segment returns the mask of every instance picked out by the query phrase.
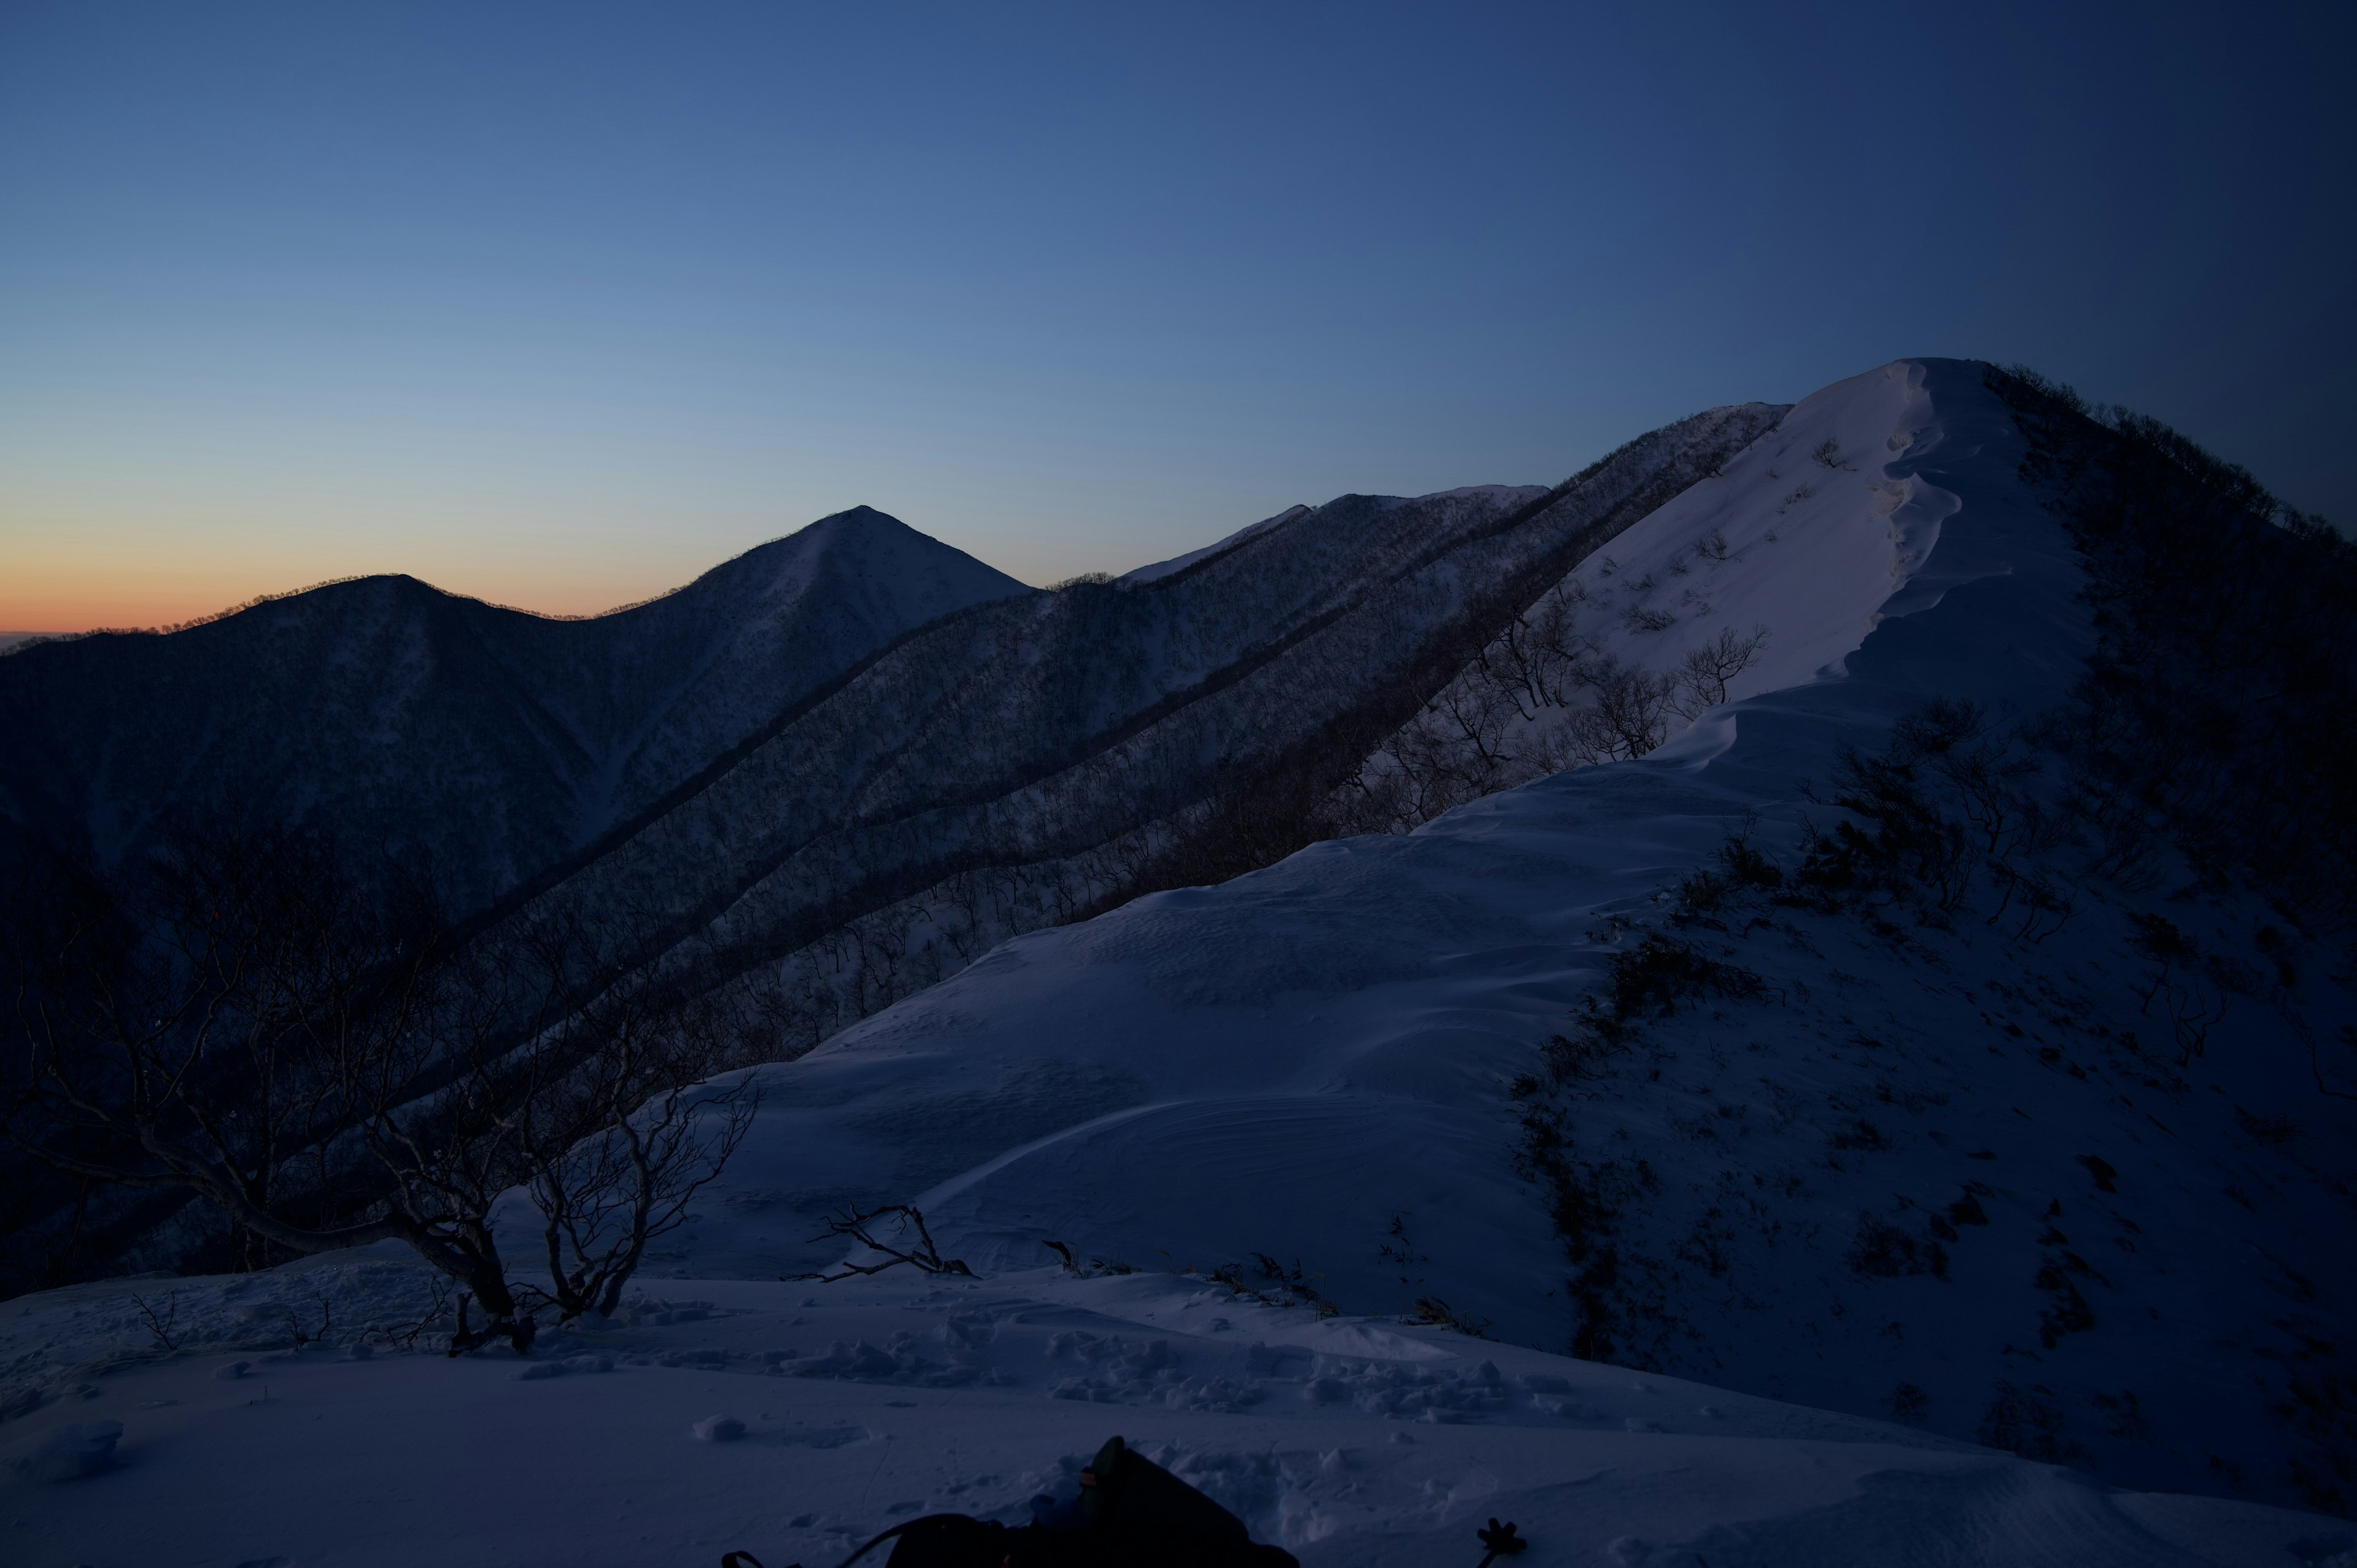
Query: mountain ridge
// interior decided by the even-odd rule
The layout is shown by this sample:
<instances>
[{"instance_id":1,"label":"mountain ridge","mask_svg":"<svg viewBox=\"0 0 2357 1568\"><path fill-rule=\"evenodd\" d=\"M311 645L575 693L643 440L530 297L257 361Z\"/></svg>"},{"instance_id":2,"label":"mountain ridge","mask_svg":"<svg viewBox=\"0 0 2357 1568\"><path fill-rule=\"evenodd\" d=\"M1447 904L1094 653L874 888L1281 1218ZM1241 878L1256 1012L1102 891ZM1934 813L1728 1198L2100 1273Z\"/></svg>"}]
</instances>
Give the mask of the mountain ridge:
<instances>
[{"instance_id":1,"label":"mountain ridge","mask_svg":"<svg viewBox=\"0 0 2357 1568\"><path fill-rule=\"evenodd\" d=\"M163 637L111 634L27 647L0 662L0 729L19 738L15 765L0 764L0 802L17 825L78 836L102 861L121 858L172 808L217 809L219 800L188 799L201 769L219 796L242 796L257 812L291 823L337 813L401 847L428 851L459 908L477 908L538 874L712 764L783 709L907 634L974 604L1035 591L868 508L856 508L732 558L664 597L588 620L558 620L496 607L396 574L331 584ZM221 754L223 738L264 755ZM336 794L328 779L357 777L356 787Z\"/></svg>"},{"instance_id":2,"label":"mountain ridge","mask_svg":"<svg viewBox=\"0 0 2357 1568\"><path fill-rule=\"evenodd\" d=\"M1569 539L1625 526L1773 420L1775 410L1752 404L1694 417L1599 461L1567 487L1398 498L1349 496L1153 582L1076 584L1052 596L993 607L942 626L863 671L848 689L596 866L563 897L672 910L686 929L705 930L726 972L770 972L764 985L817 1036L963 962L975 941L1067 918L1134 885L1146 859L1199 832L1215 797L1274 768L1303 738L1393 688L1429 644L1461 640L1467 613L1512 614L1474 603L1488 585ZM821 956L811 947L863 920L885 920L877 955ZM1541 516L1506 502L1555 496ZM1519 516L1511 537L1491 530Z\"/></svg>"},{"instance_id":3,"label":"mountain ridge","mask_svg":"<svg viewBox=\"0 0 2357 1568\"><path fill-rule=\"evenodd\" d=\"M438 847L487 845L449 908L466 942L549 920L627 930L609 958L644 970L668 994L725 1001L744 1061L791 1055L957 968L997 940L1180 881L1229 875L1332 830L1318 802L1570 560L1632 524L1773 425L1781 410L1759 403L1713 411L1637 439L1555 488L1479 487L1422 499L1346 495L1146 584L1081 581L1048 593L986 580L995 596L847 648L676 768L626 811L582 809L590 725L561 687L511 689L498 658L476 658L501 700L476 728L537 767L542 745L570 764L561 777L456 746L420 746L408 812L461 819ZM367 724L390 658L279 660L317 683L307 699L350 722L306 750L285 738L287 709L225 713L192 699L173 714L249 744L248 767L210 781L252 817L337 810L365 855L368 797L334 793L336 747L402 741L397 725ZM179 1267L221 1242L199 1212L137 1205L85 1218L67 1187L26 1187L9 1267L42 1278L76 1257L134 1251ZM281 622L333 619L320 609L356 598L425 607L395 626L416 639L438 621L512 630L519 623L425 588L383 581L346 585L197 630L219 639ZM735 581L740 599L802 582L790 541L612 622L673 617ZM178 635L30 650L54 664L188 644ZM805 551L840 533L917 540L878 514L855 513L802 539ZM38 746L13 749L16 793L0 797L28 837L23 774L39 776ZM600 624L536 622L522 630L540 644L577 645ZM7 705L22 676L0 668L0 734L16 734ZM101 823L94 837L133 843L141 822ZM125 788L96 792L92 815L141 796Z\"/></svg>"},{"instance_id":4,"label":"mountain ridge","mask_svg":"<svg viewBox=\"0 0 2357 1568\"><path fill-rule=\"evenodd\" d=\"M917 1205L942 1249L985 1273L1029 1269L1053 1254L1198 1278L1304 1280L1348 1313L1400 1313L1631 1368L1910 1424L2139 1487L2219 1492L2346 1513L2352 1465L2349 1233L2357 1012L2333 939L2150 838L2125 860L2081 812L2068 726L2100 634L2083 554L2013 413L1979 365L1907 360L1806 399L1713 485L1687 489L1581 566L1579 613L1628 666L1673 669L1656 615L1722 618L1753 584L1788 609L1783 649L1652 753L1490 793L1408 831L1328 840L1232 881L1153 893L1090 920L1019 936L791 1061L750 1069L767 1098L704 1224L656 1263L703 1279L830 1265L841 1247L807 1241L840 1206Z\"/></svg>"}]
</instances>

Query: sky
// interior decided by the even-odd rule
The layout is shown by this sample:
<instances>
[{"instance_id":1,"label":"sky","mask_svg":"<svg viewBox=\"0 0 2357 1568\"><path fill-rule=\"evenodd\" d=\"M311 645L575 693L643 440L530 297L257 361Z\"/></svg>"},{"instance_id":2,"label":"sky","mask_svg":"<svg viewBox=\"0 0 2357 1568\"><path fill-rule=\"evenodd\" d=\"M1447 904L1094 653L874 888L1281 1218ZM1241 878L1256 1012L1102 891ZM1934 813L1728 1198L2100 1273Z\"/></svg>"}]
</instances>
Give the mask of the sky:
<instances>
[{"instance_id":1,"label":"sky","mask_svg":"<svg viewBox=\"0 0 2357 1568\"><path fill-rule=\"evenodd\" d=\"M1910 353L2017 360L2173 424L2303 508L2357 521L2350 425L2357 7L2250 4L953 6L0 3L0 630L162 625L328 578L389 571L542 613L587 613L653 595L831 511L867 503L1034 584L1178 554L1297 501L1564 478L1623 440L1707 405L1785 400Z\"/></svg>"}]
</instances>

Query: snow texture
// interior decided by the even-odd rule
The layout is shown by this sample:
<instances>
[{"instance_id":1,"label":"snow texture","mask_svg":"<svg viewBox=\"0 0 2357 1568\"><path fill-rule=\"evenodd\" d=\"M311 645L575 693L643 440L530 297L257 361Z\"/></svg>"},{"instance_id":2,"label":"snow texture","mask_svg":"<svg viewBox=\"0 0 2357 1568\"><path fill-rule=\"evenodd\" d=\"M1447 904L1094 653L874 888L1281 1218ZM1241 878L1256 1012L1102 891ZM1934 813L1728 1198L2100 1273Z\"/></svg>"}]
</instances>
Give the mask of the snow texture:
<instances>
[{"instance_id":1,"label":"snow texture","mask_svg":"<svg viewBox=\"0 0 2357 1568\"><path fill-rule=\"evenodd\" d=\"M4 1320L12 1353L106 1356L110 1366L1 1430L9 1562L35 1568L86 1563L457 1564L559 1562L591 1568L705 1564L739 1547L772 1563L829 1563L888 1523L948 1509L1021 1523L1035 1496L1070 1496L1085 1458L1115 1432L1316 1568L1473 1562L1485 1520L1512 1518L1535 1544L1526 1563L1811 1568L1924 1562L2082 1567L2330 1563L2348 1536L2315 1516L2234 1502L2113 1490L2076 1472L1854 1419L1421 1327L1263 1305L1212 1280L1160 1273L1084 1279L1035 1270L983 1282L881 1278L827 1288L736 1281L693 1282L693 1299L640 1297L634 1317L545 1339L524 1369L606 1363L608 1374L519 1377L506 1352L456 1360L396 1346L357 1359L358 1327L297 1346L269 1326L217 1331L254 1349L248 1377L216 1380L221 1343L165 1352L139 1329L129 1282L18 1299ZM182 1294L316 1315L321 1268L179 1283ZM328 1266L386 1276L407 1276L412 1311L431 1304L422 1270L368 1258Z\"/></svg>"}]
</instances>

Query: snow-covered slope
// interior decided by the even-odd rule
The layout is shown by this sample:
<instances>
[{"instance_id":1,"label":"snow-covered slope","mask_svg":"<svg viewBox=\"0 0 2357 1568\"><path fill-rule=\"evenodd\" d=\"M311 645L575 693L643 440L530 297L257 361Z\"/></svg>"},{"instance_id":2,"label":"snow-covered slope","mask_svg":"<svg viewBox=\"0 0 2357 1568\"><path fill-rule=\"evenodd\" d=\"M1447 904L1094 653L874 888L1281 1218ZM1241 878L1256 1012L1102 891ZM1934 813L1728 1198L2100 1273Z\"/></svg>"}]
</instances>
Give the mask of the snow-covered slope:
<instances>
[{"instance_id":1,"label":"snow-covered slope","mask_svg":"<svg viewBox=\"0 0 2357 1568\"><path fill-rule=\"evenodd\" d=\"M1351 496L1277 520L1149 580L1093 583L979 607L896 646L568 879L548 899L590 911L620 904L662 912L699 976L748 976L763 1018L785 1021L768 1048L805 1046L963 965L999 940L1192 876L1189 856L1216 858L1251 802L1294 794L1312 807L1333 765L1398 722L1550 580L1772 426L1781 410L1757 404L1708 412L1639 439L1555 489L1491 486L1415 498Z\"/></svg>"},{"instance_id":2,"label":"snow-covered slope","mask_svg":"<svg viewBox=\"0 0 2357 1568\"><path fill-rule=\"evenodd\" d=\"M2075 1473L1867 1422L1414 1326L1261 1305L1212 1282L1155 1273L1080 1281L1044 1271L980 1282L874 1281L837 1287L710 1281L637 1299L614 1324L545 1339L527 1363L500 1354L455 1361L404 1341L428 1306L414 1264L339 1257L258 1276L79 1287L11 1304L0 1344L10 1374L42 1373L53 1401L0 1428L8 1562L31 1568L88 1563L566 1564L573 1568L705 1568L729 1550L823 1568L884 1527L938 1510L1025 1521L1033 1496L1073 1497L1076 1471L1116 1432L1315 1568L1471 1568L1485 1520L1514 1520L1533 1568L1879 1568L1917 1563L1993 1568L2342 1568L2350 1537L2316 1516L2215 1499L2111 1490Z\"/></svg>"},{"instance_id":3,"label":"snow-covered slope","mask_svg":"<svg viewBox=\"0 0 2357 1568\"><path fill-rule=\"evenodd\" d=\"M1348 1310L1397 1311L1431 1295L1501 1335L1854 1412L1881 1411L2146 1484L2319 1501L2348 1451L2328 1411L2344 1387L2350 1264L2346 1102L2316 1093L2309 1046L2350 1020L2324 961L2287 950L2281 981L2249 972L2157 978L2138 936L2161 908L2204 950L2246 948L2270 912L2253 901L2186 902L2090 879L2060 931L1991 876L1932 926L1731 896L1727 916L1675 908L1667 892L1735 835L1795 866L1807 823L1829 826L1840 749L1883 750L1899 718L1934 698L1987 703L1991 720L2059 705L2091 642L2069 539L2018 475L2024 443L1973 365L1901 362L1818 393L1726 471L1616 542L1614 592L1680 610L1769 623L1776 635L1751 690L1643 761L1578 770L1459 809L1412 835L1328 842L1229 885L1153 896L1091 922L1023 937L793 1063L765 1069L762 1124L674 1269L758 1275L813 1264L816 1218L835 1204L914 1200L978 1267L1029 1267L1053 1239L1136 1267L1211 1267L1262 1252L1316 1273ZM1756 994L1693 1000L1544 1095L1510 1095L1652 926L1757 983ZM1528 1145L1532 1112L1555 1113L1598 1231L1560 1232ZM1692 565L1696 537L1723 535L1727 562Z\"/></svg>"},{"instance_id":4,"label":"snow-covered slope","mask_svg":"<svg viewBox=\"0 0 2357 1568\"><path fill-rule=\"evenodd\" d=\"M1029 590L1006 575L872 509L857 506L716 567L683 588L617 620L597 691L616 693L597 791L581 789L582 832L587 836L640 811L882 649L916 629L973 606L1027 596ZM550 656L550 675L578 667L569 650Z\"/></svg>"},{"instance_id":5,"label":"snow-covered slope","mask_svg":"<svg viewBox=\"0 0 2357 1568\"><path fill-rule=\"evenodd\" d=\"M1535 1278L1550 1244L1542 1229L1515 1250L1502 1234L1477 1240L1460 1230L1492 1213L1507 1108L1496 1090L1539 1036L1483 1025L1467 1043L1505 1052L1489 1060L1391 1042L1424 1035L1423 1011L1389 989L1420 981L1450 954L1459 969L1501 944L1509 958L1544 930L1544 969L1557 979L1513 1011L1552 1018L1581 993L1583 967L1548 950L1616 900L1653 893L1672 868L1705 860L1746 800L1696 821L1673 819L1678 847L1612 843L1632 828L1625 807L1586 854L1566 861L1557 833L1501 836L1498 823L1553 806L1576 825L1589 797L1637 794L1643 806L1686 768L1587 771L1471 809L1407 841L1349 840L1319 844L1270 870L1222 886L1155 896L1088 923L1024 937L796 1063L772 1069L765 1134L737 1158L732 1184L800 1197L780 1230L802 1228L839 1196L957 1202L1003 1218L1031 1207L1002 1200L1014 1183L1069 1190L1014 1247L1070 1229L1088 1208L1095 1228L1130 1206L1101 1179L1031 1175L1117 1143L1138 1170L1168 1164L1138 1145L1163 1137L1217 1136L1231 1095L1245 1113L1297 1117L1227 1175L1198 1157L1186 1161L1184 1198L1157 1180L1136 1197L1181 1203L1191 1233L1172 1237L1141 1213L1130 1247L1293 1251L1339 1221L1325 1201L1303 1205L1298 1233L1257 1197L1275 1173L1324 1170L1372 1235L1385 1231L1390 1196L1364 1187L1351 1152L1379 1123L1407 1147L1463 1147L1477 1174L1461 1206L1433 1191L1431 1208L1456 1210L1463 1251L1498 1257L1505 1280ZM1612 546L1639 577L1732 512L1761 565L1820 593L1813 617L1850 629L1846 648L1811 628L1792 639L1836 658L1857 647L1905 578L1871 485L1902 482L1877 474L1854 478L1846 510L1829 501L1813 514L1819 529L1783 542L1775 514L1743 519L1743 478L1705 482L1729 498L1706 520L1673 502ZM1786 424L1825 423L1828 405L1858 424L1853 446L1884 450L1892 431L1927 419L1920 372L1875 374L1799 404ZM1777 468L1782 431L1738 464ZM1284 1231L1255 1241L1234 1233L1247 1219ZM1477 997L1491 989L1477 961L1468 984ZM1731 713L1711 721L1712 735L1740 723ZM1439 1165L1418 1179L1448 1181Z\"/></svg>"},{"instance_id":6,"label":"snow-covered slope","mask_svg":"<svg viewBox=\"0 0 2357 1568\"><path fill-rule=\"evenodd\" d=\"M1225 551L1243 542L1291 522L1315 510L1306 505L1297 504L1257 522L1251 524L1208 545L1165 560L1136 568L1122 575L1120 580L1131 584L1142 584L1157 580Z\"/></svg>"},{"instance_id":7,"label":"snow-covered slope","mask_svg":"<svg viewBox=\"0 0 2357 1568\"><path fill-rule=\"evenodd\" d=\"M1396 733L1387 737L1331 804L1339 826L1405 832L1469 800L1572 768L1644 756L1706 707L1804 682L1856 647L1900 584L1920 569L1954 499L1909 476L1865 478L1929 413L1921 388L1871 376L1829 388L1791 412L1766 440L1731 458L1546 588Z\"/></svg>"},{"instance_id":8,"label":"snow-covered slope","mask_svg":"<svg viewBox=\"0 0 2357 1568\"><path fill-rule=\"evenodd\" d=\"M1794 406L1770 436L1661 508L1562 582L1578 599L1583 636L1605 657L1661 675L1678 669L1687 648L1724 628L1767 631L1754 661L1729 681L1728 700L1804 684L1842 661L1884 616L1906 613L1910 602L1893 596L1920 575L1939 540L1942 521L1959 506L1958 497L1925 480L1910 458L1937 416L1920 378L1876 374L1836 384Z\"/></svg>"}]
</instances>

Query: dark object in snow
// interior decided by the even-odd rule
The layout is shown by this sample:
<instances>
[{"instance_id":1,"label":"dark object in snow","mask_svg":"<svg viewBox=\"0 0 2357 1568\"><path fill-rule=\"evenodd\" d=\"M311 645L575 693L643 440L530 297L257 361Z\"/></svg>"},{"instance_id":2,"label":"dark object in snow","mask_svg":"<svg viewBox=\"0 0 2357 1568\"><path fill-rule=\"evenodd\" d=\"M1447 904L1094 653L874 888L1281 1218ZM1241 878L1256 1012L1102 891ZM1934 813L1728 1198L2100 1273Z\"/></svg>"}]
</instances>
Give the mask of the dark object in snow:
<instances>
[{"instance_id":1,"label":"dark object in snow","mask_svg":"<svg viewBox=\"0 0 2357 1568\"><path fill-rule=\"evenodd\" d=\"M1488 1528L1477 1531L1478 1538L1488 1551L1478 1568L1487 1568L1500 1557L1514 1555L1527 1549L1529 1541L1518 1534L1516 1524L1511 1521L1502 1524L1493 1516L1489 1521Z\"/></svg>"},{"instance_id":2,"label":"dark object in snow","mask_svg":"<svg viewBox=\"0 0 2357 1568\"><path fill-rule=\"evenodd\" d=\"M1082 1476L1079 1506L1017 1529L958 1514L936 1514L910 1520L882 1532L843 1561L846 1568L888 1540L895 1543L887 1568L1298 1568L1297 1560L1280 1548L1254 1543L1243 1521L1204 1494L1133 1451L1118 1436L1109 1439ZM732 1552L723 1558L722 1568L762 1568L748 1552Z\"/></svg>"},{"instance_id":3,"label":"dark object in snow","mask_svg":"<svg viewBox=\"0 0 2357 1568\"><path fill-rule=\"evenodd\" d=\"M1121 1436L1108 1440L1081 1476L1082 1529L1185 1543L1204 1552L1254 1552L1243 1522L1209 1497L1126 1447Z\"/></svg>"},{"instance_id":4,"label":"dark object in snow","mask_svg":"<svg viewBox=\"0 0 2357 1568\"><path fill-rule=\"evenodd\" d=\"M456 1325L447 1351L448 1358L454 1359L500 1337L506 1337L518 1356L528 1354L537 1333L536 1317L532 1314L492 1319L479 1332L473 1329L468 1320L469 1297L461 1292L457 1298Z\"/></svg>"},{"instance_id":5,"label":"dark object in snow","mask_svg":"<svg viewBox=\"0 0 2357 1568\"><path fill-rule=\"evenodd\" d=\"M942 1258L920 1211L909 1205L890 1205L865 1212L854 1210L826 1219L826 1234L813 1239L813 1243L847 1236L871 1251L884 1255L884 1262L869 1264L845 1261L838 1273L801 1273L779 1276L781 1281L829 1283L877 1273L906 1262L927 1275L948 1274L974 1277L963 1261ZM887 1244L876 1238L876 1222L889 1217L897 1232L904 1233L912 1226L918 1238L914 1245L905 1250Z\"/></svg>"},{"instance_id":6,"label":"dark object in snow","mask_svg":"<svg viewBox=\"0 0 2357 1568\"><path fill-rule=\"evenodd\" d=\"M35 1482L58 1482L78 1479L99 1474L113 1466L115 1446L124 1431L121 1422L110 1420L88 1423L69 1424L53 1432L12 1464L13 1471L19 1479Z\"/></svg>"}]
</instances>

